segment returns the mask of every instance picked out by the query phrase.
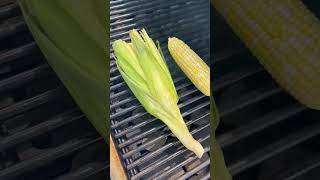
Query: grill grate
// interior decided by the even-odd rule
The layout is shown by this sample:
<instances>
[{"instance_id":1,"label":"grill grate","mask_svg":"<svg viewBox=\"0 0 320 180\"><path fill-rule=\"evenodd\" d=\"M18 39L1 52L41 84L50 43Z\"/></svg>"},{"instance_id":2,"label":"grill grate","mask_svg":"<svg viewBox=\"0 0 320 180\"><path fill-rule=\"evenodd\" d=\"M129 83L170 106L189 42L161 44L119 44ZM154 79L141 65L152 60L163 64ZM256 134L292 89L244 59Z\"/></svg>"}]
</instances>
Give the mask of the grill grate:
<instances>
[{"instance_id":1,"label":"grill grate","mask_svg":"<svg viewBox=\"0 0 320 180\"><path fill-rule=\"evenodd\" d=\"M106 163L106 144L97 134L74 103L53 72L47 64L28 31L18 6L15 0L6 0L0 2L0 115L0 180L12 179L14 180L31 179L35 180L50 179L64 180L67 179L105 179L107 170Z\"/></svg>"},{"instance_id":2,"label":"grill grate","mask_svg":"<svg viewBox=\"0 0 320 180\"><path fill-rule=\"evenodd\" d=\"M111 132L119 154L127 174L130 179L173 179L177 178L184 179L210 179L206 176L209 171L209 139L210 135L209 112L210 103L208 98L203 95L198 91L178 68L170 57L166 46L168 37L173 36L179 37L192 47L198 54L206 60L209 60L209 37L210 33L209 8L209 2L205 0L175 0L171 1L161 0L113 0L109 2L111 6L110 17L110 29L111 43L117 39L129 40L128 35L128 31L134 28L140 29L145 28L150 36L161 44L176 86L180 99L179 106L186 122L190 128L191 133L204 145L206 152L203 159L199 160L189 151L182 146L162 122L152 117L146 113L127 87L115 65L111 47L110 78L110 86L111 91L110 98L111 102L110 106L111 116Z\"/></svg>"},{"instance_id":3,"label":"grill grate","mask_svg":"<svg viewBox=\"0 0 320 180\"><path fill-rule=\"evenodd\" d=\"M221 113L221 122L217 134L218 139L224 151L228 167L235 180L258 179L258 180L277 179L295 180L310 179L318 179L319 175L319 145L317 142L320 136L320 125L318 119L320 112L308 109L294 100L294 99L277 86L265 70L260 66L258 62L250 53L225 23L221 17L212 8L213 30L213 54L215 55L214 76L214 95L219 109ZM319 2L311 0L304 1L319 15Z\"/></svg>"}]
</instances>

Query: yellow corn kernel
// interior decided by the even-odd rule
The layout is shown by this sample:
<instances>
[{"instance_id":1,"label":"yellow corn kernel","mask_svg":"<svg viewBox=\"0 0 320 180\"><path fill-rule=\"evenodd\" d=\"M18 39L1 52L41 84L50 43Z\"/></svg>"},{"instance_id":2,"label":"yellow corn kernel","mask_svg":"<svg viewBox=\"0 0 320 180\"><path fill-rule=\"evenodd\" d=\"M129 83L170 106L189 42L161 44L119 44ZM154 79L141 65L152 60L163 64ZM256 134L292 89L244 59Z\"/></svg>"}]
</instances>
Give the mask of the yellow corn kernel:
<instances>
[{"instance_id":1,"label":"yellow corn kernel","mask_svg":"<svg viewBox=\"0 0 320 180\"><path fill-rule=\"evenodd\" d=\"M210 96L210 69L208 65L186 44L182 41L177 38L169 38L168 43L168 48L173 58L182 70L192 82L201 92L207 96Z\"/></svg>"}]
</instances>

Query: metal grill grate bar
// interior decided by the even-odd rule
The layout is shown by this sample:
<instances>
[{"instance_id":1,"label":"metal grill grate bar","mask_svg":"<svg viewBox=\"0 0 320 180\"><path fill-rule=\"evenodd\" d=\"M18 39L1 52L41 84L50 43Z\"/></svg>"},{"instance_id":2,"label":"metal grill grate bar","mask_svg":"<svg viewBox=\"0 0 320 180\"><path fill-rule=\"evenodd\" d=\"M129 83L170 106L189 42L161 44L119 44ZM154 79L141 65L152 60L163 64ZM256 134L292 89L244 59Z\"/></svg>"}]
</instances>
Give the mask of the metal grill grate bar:
<instances>
[{"instance_id":1,"label":"metal grill grate bar","mask_svg":"<svg viewBox=\"0 0 320 180\"><path fill-rule=\"evenodd\" d=\"M142 122L138 124L137 124L130 129L127 130L127 132L120 132L115 134L115 137L120 137L129 132L133 131L135 129L151 123L155 121L155 119L153 118L146 122ZM120 123L115 123L113 127L119 127L120 125L131 121L144 116L149 114L147 113L142 113L140 114L136 114L136 116L132 116L119 122ZM192 89L182 94L178 97L184 98L191 94L195 93L193 92L198 92L194 89ZM185 105L182 104L178 106L180 107L183 107L193 102L189 101L191 102ZM141 105L135 107L137 107L137 108L141 107ZM203 97L202 95L200 98ZM190 83L189 85L191 85ZM186 87L188 87L187 85Z\"/></svg>"},{"instance_id":2,"label":"metal grill grate bar","mask_svg":"<svg viewBox=\"0 0 320 180\"><path fill-rule=\"evenodd\" d=\"M132 163L127 165L127 168L130 169L135 168L133 167L138 166L145 162L146 162L151 159L157 156L163 152L161 151L163 151L169 148L174 147L178 145L180 145L174 149L181 149L183 147L180 142L176 141L175 142L169 143L153 152L145 156L144 157L137 160ZM191 131L191 134L194 134L200 132L200 131L205 129L210 125L206 125L197 130ZM176 153L189 152L190 154L194 154L186 149L185 149L181 151L179 151ZM203 139L198 141L202 142L206 140L209 140L208 137Z\"/></svg>"},{"instance_id":3,"label":"metal grill grate bar","mask_svg":"<svg viewBox=\"0 0 320 180\"><path fill-rule=\"evenodd\" d=\"M0 56L0 65L10 62L19 58L26 57L24 56L30 55L37 51L38 49L35 43L33 42L28 44L20 46L20 47L12 49L4 53L1 53Z\"/></svg>"},{"instance_id":4,"label":"metal grill grate bar","mask_svg":"<svg viewBox=\"0 0 320 180\"><path fill-rule=\"evenodd\" d=\"M46 153L41 153L36 156L30 160L26 160L18 164L5 169L5 170L0 171L0 178L3 179L8 179L14 177L16 177L22 174L40 167L45 165L55 160L71 154L80 149L90 145L98 142L103 140L100 138L95 139L87 138L80 138L78 139L72 140L64 144L53 149L51 149L45 152Z\"/></svg>"},{"instance_id":5,"label":"metal grill grate bar","mask_svg":"<svg viewBox=\"0 0 320 180\"><path fill-rule=\"evenodd\" d=\"M16 3L10 3L4 6L0 6L0 19L3 19L14 15L18 12L19 8L18 4Z\"/></svg>"},{"instance_id":6,"label":"metal grill grate bar","mask_svg":"<svg viewBox=\"0 0 320 180\"><path fill-rule=\"evenodd\" d=\"M0 93L6 91L13 89L31 82L32 81L40 77L42 78L46 77L49 73L51 73L48 65L46 64L42 64L44 65L40 65L34 68L20 73L16 75L10 77L6 79L0 81Z\"/></svg>"},{"instance_id":7,"label":"metal grill grate bar","mask_svg":"<svg viewBox=\"0 0 320 180\"><path fill-rule=\"evenodd\" d=\"M37 125L12 135L1 139L0 144L0 151L10 148L18 144L31 139L35 137L49 132L58 128L66 125L78 120L85 117L83 116L85 115L81 114L78 110L71 110L73 111L66 112L53 118L46 121Z\"/></svg>"},{"instance_id":8,"label":"metal grill grate bar","mask_svg":"<svg viewBox=\"0 0 320 180\"><path fill-rule=\"evenodd\" d=\"M169 136L173 136L173 134L171 133L169 134L167 134L159 136L155 138L153 138L146 143L133 150L126 153L121 157L126 158L127 158L140 151L145 148L162 140ZM199 118L196 119L191 121L187 121L186 124L189 125L195 122L202 120L203 118L207 118L211 115L208 113L206 114L205 114ZM165 128L163 127L165 126L161 127L161 128Z\"/></svg>"},{"instance_id":9,"label":"metal grill grate bar","mask_svg":"<svg viewBox=\"0 0 320 180\"><path fill-rule=\"evenodd\" d=\"M109 168L103 164L106 164L104 163L90 163L80 168L76 171L67 175L53 179L56 180L68 180L72 179L81 180L87 180L94 176L98 175L99 174L104 174L104 172L109 172L107 168ZM105 178L105 176L103 175L99 176L102 178Z\"/></svg>"},{"instance_id":10,"label":"metal grill grate bar","mask_svg":"<svg viewBox=\"0 0 320 180\"><path fill-rule=\"evenodd\" d=\"M230 172L233 176L259 163L278 154L295 146L307 140L320 134L320 124L315 124L317 125L308 126L299 131L289 135L272 144L268 145L262 149L260 149L253 153L245 157L233 164L229 167Z\"/></svg>"},{"instance_id":11,"label":"metal grill grate bar","mask_svg":"<svg viewBox=\"0 0 320 180\"><path fill-rule=\"evenodd\" d=\"M147 173L149 173L155 168L160 166L170 160L171 160L176 157L182 154L183 153L191 153L187 151L189 150L181 150L183 151L178 151L175 153L156 163L152 166L151 166L135 175L132 178L132 180L141 178L143 176ZM204 140L208 140L211 138L208 136L204 138L199 140L200 143L203 143ZM210 150L207 148L206 147L205 152L207 152ZM205 126L207 127L210 125ZM193 131L192 134L194 134Z\"/></svg>"},{"instance_id":12,"label":"metal grill grate bar","mask_svg":"<svg viewBox=\"0 0 320 180\"><path fill-rule=\"evenodd\" d=\"M161 129L166 126L165 125L161 125L156 128L151 128L150 130L146 131L145 132L130 139L124 142L119 144L118 146L121 148L125 147L140 139L141 139L152 133L156 132L156 131ZM183 118L184 117L188 115L197 110L199 110L199 107L194 107L196 108L193 108L186 112L182 113ZM202 108L203 108L203 105L199 106ZM203 96L198 96L201 97L205 97ZM209 104L208 102L207 104ZM154 117L153 119L155 119Z\"/></svg>"},{"instance_id":13,"label":"metal grill grate bar","mask_svg":"<svg viewBox=\"0 0 320 180\"><path fill-rule=\"evenodd\" d=\"M7 118L11 117L16 115L30 110L39 106L50 102L55 100L59 97L61 97L62 89L60 88L55 88L57 89L50 90L44 93L40 94L36 96L23 101L21 101L15 104L5 108L1 109L0 110L0 122L1 122Z\"/></svg>"},{"instance_id":14,"label":"metal grill grate bar","mask_svg":"<svg viewBox=\"0 0 320 180\"><path fill-rule=\"evenodd\" d=\"M179 180L184 180L189 178L195 174L199 171L205 168L210 165L210 159L206 160L205 162L193 169L182 176L177 179Z\"/></svg>"},{"instance_id":15,"label":"metal grill grate bar","mask_svg":"<svg viewBox=\"0 0 320 180\"><path fill-rule=\"evenodd\" d=\"M280 108L263 116L258 119L253 121L253 122L228 132L218 137L218 141L220 142L221 147L226 148L224 147L230 146L241 140L253 135L255 133L257 133L269 127L287 119L299 113L303 112L306 108L307 107L302 106L299 104L293 104L293 105L286 107Z\"/></svg>"}]
</instances>

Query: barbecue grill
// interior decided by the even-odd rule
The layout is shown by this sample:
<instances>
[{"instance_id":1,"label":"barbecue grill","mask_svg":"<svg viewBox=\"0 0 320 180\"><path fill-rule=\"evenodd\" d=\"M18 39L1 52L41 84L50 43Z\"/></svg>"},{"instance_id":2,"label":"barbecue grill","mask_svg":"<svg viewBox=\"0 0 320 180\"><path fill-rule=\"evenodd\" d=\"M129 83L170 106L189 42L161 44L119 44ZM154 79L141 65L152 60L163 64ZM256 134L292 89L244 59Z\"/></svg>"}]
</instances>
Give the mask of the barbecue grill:
<instances>
[{"instance_id":1,"label":"barbecue grill","mask_svg":"<svg viewBox=\"0 0 320 180\"><path fill-rule=\"evenodd\" d=\"M177 37L181 39L191 46L204 60L209 61L210 29L210 14L209 1L205 0L173 0L169 1L165 0L110 0L110 31L111 43L118 39L129 40L128 31L134 28L138 29L145 28L150 36L155 40L159 40L180 98L179 105L183 116L189 128L195 139L199 140L204 147L206 152L200 160L190 151L185 148L172 134L162 122L148 115L130 91L116 68L112 50L110 48L110 106L111 134L121 162L124 172L129 179L210 179L209 170L210 159L209 155L210 123L209 119L210 115L210 103L209 98L205 96L193 86L170 56L167 49L167 38L173 36Z\"/></svg>"},{"instance_id":2,"label":"barbecue grill","mask_svg":"<svg viewBox=\"0 0 320 180\"><path fill-rule=\"evenodd\" d=\"M275 84L271 77L245 47L215 10L212 7L212 28L213 54L214 60L213 83L214 96L220 111L221 119L220 125L217 132L217 138L223 149L227 165L234 180L246 180L250 179L265 180L269 179L276 180L284 179L289 180L314 180L319 179L320 162L319 155L319 144L320 126L319 122L320 112L308 109L304 106L300 104ZM306 0L305 3L319 18L320 12L320 6L319 1L313 0Z\"/></svg>"},{"instance_id":3,"label":"barbecue grill","mask_svg":"<svg viewBox=\"0 0 320 180\"><path fill-rule=\"evenodd\" d=\"M0 5L0 124L0 179L3 180L41 180L45 179L64 180L70 180L74 179L81 180L89 179L92 180L105 179L109 177L108 172L107 158L108 150L107 145L94 129L75 104L72 99L54 73L46 62L28 30L18 6L15 0L1 0Z\"/></svg>"},{"instance_id":4,"label":"barbecue grill","mask_svg":"<svg viewBox=\"0 0 320 180\"><path fill-rule=\"evenodd\" d=\"M25 180L53 179L57 180L106 179L108 170L107 156L109 149L74 103L69 95L46 62L27 29L15 0L2 0L0 4L0 166L0 179ZM310 110L296 102L292 97L282 91L228 27L220 16L211 9L213 54L211 62L214 62L213 81L213 91L221 116L221 122L216 135L224 151L228 167L235 180L250 179L289 179L293 180L308 179L318 179L320 163L319 144L320 125L317 119L320 115L318 111ZM166 49L166 37L176 36L184 40L205 60L209 60L209 3L204 0L185 1L179 0L170 1L162 0L111 0L110 5L111 35L112 41L119 38L128 39L128 29L146 27L152 38L160 40L180 97L180 107L191 132L205 147L206 152L209 152L209 99L203 96L190 82L173 62ZM110 61L111 132L126 175L132 179L166 178L177 179L209 179L209 153L200 160L182 146L161 122L150 117L141 107L123 81L116 68L114 61ZM319 16L319 2L308 0L304 2Z\"/></svg>"}]
</instances>

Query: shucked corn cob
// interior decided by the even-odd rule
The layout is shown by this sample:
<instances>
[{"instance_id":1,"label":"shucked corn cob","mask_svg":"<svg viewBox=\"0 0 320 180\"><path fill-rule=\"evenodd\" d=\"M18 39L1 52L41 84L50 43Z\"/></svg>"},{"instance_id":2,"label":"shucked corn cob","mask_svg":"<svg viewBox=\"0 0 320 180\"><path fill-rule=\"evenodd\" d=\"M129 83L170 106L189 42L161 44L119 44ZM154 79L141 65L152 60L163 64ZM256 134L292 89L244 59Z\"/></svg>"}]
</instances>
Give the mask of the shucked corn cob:
<instances>
[{"instance_id":1,"label":"shucked corn cob","mask_svg":"<svg viewBox=\"0 0 320 180\"><path fill-rule=\"evenodd\" d=\"M168 48L173 58L182 70L193 83L201 92L207 96L210 96L210 69L208 65L187 45L182 41L177 38L169 38L168 41Z\"/></svg>"},{"instance_id":2,"label":"shucked corn cob","mask_svg":"<svg viewBox=\"0 0 320 180\"><path fill-rule=\"evenodd\" d=\"M132 30L130 33L132 43L127 43L121 40L118 40L113 43L113 47L116 57L116 64L122 76L129 87L144 108L152 115L158 118L164 122L185 147L192 151L200 158L203 154L204 150L200 143L193 138L188 129L183 119L178 106L178 96L174 84L159 45L157 48L153 41L143 29L140 35L136 30Z\"/></svg>"},{"instance_id":3,"label":"shucked corn cob","mask_svg":"<svg viewBox=\"0 0 320 180\"><path fill-rule=\"evenodd\" d=\"M314 109L320 109L320 21L306 8L301 0L236 0L212 0L214 6L226 20L235 32L258 59L267 70L280 85L294 96L302 103Z\"/></svg>"},{"instance_id":4,"label":"shucked corn cob","mask_svg":"<svg viewBox=\"0 0 320 180\"><path fill-rule=\"evenodd\" d=\"M109 141L108 135L107 106L108 94L109 88L107 88L108 66L107 55L105 49L107 42L107 21L106 17L107 13L107 6L106 1L94 0L86 0L82 1L76 0L51 0L47 1L39 0L20 0L19 3L28 26L37 44L45 56L48 62L86 116L103 137L105 141Z\"/></svg>"}]
</instances>

